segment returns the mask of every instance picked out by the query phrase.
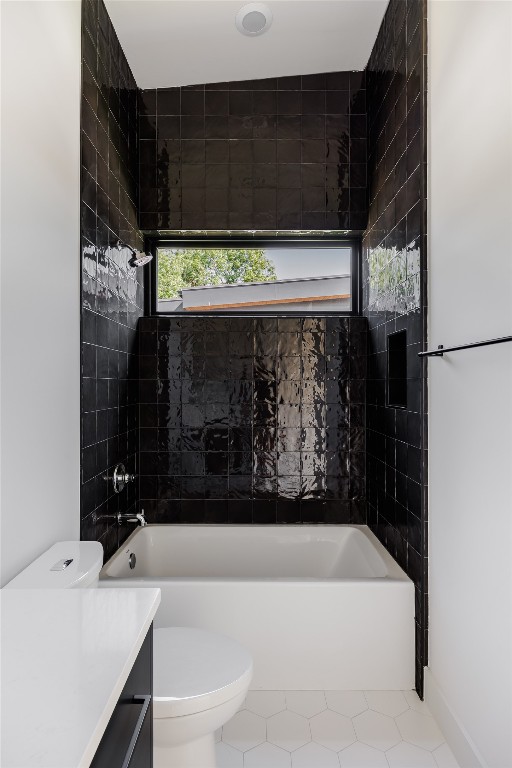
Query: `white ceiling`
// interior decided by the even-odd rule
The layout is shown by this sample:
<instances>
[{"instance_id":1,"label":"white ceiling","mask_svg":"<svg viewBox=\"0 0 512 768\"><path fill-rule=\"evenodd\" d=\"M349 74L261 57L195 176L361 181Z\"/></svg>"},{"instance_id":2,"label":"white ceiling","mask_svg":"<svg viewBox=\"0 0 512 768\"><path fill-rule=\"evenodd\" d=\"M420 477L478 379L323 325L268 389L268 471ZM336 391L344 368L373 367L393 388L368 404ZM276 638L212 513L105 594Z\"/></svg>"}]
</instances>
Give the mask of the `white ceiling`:
<instances>
[{"instance_id":1,"label":"white ceiling","mask_svg":"<svg viewBox=\"0 0 512 768\"><path fill-rule=\"evenodd\" d=\"M106 0L107 8L138 85L142 89L315 73L364 69L367 62L389 0L266 0L273 14L273 24L262 36L248 37L240 34L235 27L235 14L245 4L243 0Z\"/></svg>"}]
</instances>

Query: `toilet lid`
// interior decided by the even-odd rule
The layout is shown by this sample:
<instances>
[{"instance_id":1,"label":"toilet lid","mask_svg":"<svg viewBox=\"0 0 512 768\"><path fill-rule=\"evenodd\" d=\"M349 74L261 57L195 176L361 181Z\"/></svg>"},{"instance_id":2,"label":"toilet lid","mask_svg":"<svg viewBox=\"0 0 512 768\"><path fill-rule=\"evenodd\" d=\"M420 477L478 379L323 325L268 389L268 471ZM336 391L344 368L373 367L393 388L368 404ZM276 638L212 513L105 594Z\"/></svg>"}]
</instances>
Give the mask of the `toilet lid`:
<instances>
[{"instance_id":1,"label":"toilet lid","mask_svg":"<svg viewBox=\"0 0 512 768\"><path fill-rule=\"evenodd\" d=\"M248 651L231 638L212 632L193 628L169 627L154 630L153 647L153 681L154 685L153 716L159 718L178 716L200 712L226 702L248 687L252 674L252 658Z\"/></svg>"}]
</instances>

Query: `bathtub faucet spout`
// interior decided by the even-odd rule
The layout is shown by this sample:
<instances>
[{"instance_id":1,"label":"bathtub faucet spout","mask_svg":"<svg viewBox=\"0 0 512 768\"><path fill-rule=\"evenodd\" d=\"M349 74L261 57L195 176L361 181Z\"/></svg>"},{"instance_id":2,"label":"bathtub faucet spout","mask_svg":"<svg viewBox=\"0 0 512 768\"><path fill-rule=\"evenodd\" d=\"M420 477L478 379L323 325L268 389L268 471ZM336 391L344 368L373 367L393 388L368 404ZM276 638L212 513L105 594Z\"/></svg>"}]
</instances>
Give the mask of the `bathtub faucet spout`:
<instances>
[{"instance_id":1,"label":"bathtub faucet spout","mask_svg":"<svg viewBox=\"0 0 512 768\"><path fill-rule=\"evenodd\" d=\"M142 510L141 512L134 515L130 514L124 514L118 513L117 520L120 526L124 522L131 522L133 523L138 522L142 528L147 525L147 521L145 520L144 511Z\"/></svg>"}]
</instances>

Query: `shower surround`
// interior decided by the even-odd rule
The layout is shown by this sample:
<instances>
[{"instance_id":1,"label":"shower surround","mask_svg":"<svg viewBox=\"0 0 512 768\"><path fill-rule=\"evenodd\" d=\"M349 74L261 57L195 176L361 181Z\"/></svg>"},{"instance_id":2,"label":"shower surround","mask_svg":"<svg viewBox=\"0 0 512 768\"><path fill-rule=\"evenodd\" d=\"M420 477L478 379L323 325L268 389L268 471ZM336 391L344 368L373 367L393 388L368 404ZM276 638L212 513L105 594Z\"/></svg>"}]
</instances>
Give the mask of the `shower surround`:
<instances>
[{"instance_id":1,"label":"shower surround","mask_svg":"<svg viewBox=\"0 0 512 768\"><path fill-rule=\"evenodd\" d=\"M136 329L138 318L143 314L143 272L129 267L130 249L116 247L117 240L138 249L143 249L143 236L137 226L138 209L137 122L137 87L104 5L96 0L84 0L82 7L81 234L82 286L81 430L82 444L81 471L81 538L100 540L107 558L120 545L129 532L126 526L119 527L115 518L116 513L137 512L137 488L134 482L121 494L114 494L112 483L104 478L112 475L115 464L122 462L129 472L135 472L138 446L137 363Z\"/></svg>"},{"instance_id":2,"label":"shower surround","mask_svg":"<svg viewBox=\"0 0 512 768\"><path fill-rule=\"evenodd\" d=\"M366 421L368 524L414 582L416 589L416 683L418 692L422 692L423 669L427 662L428 585L427 580L427 390L426 365L417 354L425 348L427 333L426 170L426 3L422 0L391 0L367 67L369 142L369 221L363 240L363 312L368 318L368 368ZM389 407L387 403L387 335L406 331L407 381L407 402L405 408Z\"/></svg>"},{"instance_id":3,"label":"shower surround","mask_svg":"<svg viewBox=\"0 0 512 768\"><path fill-rule=\"evenodd\" d=\"M416 681L420 692L427 651L426 378L416 356L426 339L426 270L425 183L426 5L423 0L391 0L364 74L340 73L144 92L138 103L136 86L102 1L83 0L82 196L82 455L81 538L99 538L109 555L129 532L110 523L116 511L136 511L140 489L141 505L153 522L366 522L416 583ZM364 231L363 244L363 318L269 320L261 318L143 318L142 273L128 270L128 255L110 247L118 238L139 249L143 246L142 226L148 233L166 229L286 228L319 227ZM408 331L407 409L386 407L386 335L401 329ZM103 478L120 458L132 472L140 455L140 488L133 483L122 498L113 496Z\"/></svg>"},{"instance_id":4,"label":"shower surround","mask_svg":"<svg viewBox=\"0 0 512 768\"><path fill-rule=\"evenodd\" d=\"M365 522L365 427L366 319L358 317L294 318L165 317L139 320L140 503L149 522L232 523Z\"/></svg>"},{"instance_id":5,"label":"shower surround","mask_svg":"<svg viewBox=\"0 0 512 768\"><path fill-rule=\"evenodd\" d=\"M142 91L142 105L139 117L140 147L140 226L147 230L277 230L323 229L363 231L367 220L367 132L365 72L337 72L148 90Z\"/></svg>"}]
</instances>

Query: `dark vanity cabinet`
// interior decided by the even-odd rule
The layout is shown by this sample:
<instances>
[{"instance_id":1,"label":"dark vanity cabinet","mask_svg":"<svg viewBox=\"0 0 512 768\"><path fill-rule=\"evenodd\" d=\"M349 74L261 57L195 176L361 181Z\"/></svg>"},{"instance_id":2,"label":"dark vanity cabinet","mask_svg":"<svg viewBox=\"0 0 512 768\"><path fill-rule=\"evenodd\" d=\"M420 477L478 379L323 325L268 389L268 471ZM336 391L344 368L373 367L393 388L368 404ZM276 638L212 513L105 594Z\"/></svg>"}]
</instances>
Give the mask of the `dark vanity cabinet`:
<instances>
[{"instance_id":1,"label":"dark vanity cabinet","mask_svg":"<svg viewBox=\"0 0 512 768\"><path fill-rule=\"evenodd\" d=\"M152 768L152 701L153 687L152 683L153 629L151 625L119 699L91 764L91 768Z\"/></svg>"}]
</instances>

